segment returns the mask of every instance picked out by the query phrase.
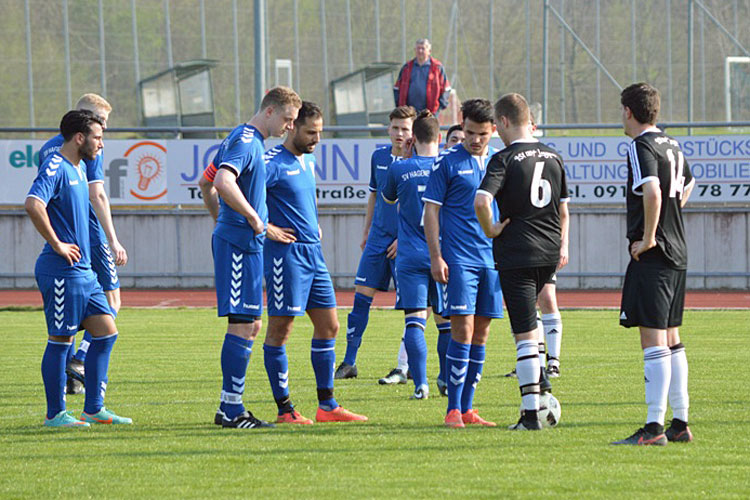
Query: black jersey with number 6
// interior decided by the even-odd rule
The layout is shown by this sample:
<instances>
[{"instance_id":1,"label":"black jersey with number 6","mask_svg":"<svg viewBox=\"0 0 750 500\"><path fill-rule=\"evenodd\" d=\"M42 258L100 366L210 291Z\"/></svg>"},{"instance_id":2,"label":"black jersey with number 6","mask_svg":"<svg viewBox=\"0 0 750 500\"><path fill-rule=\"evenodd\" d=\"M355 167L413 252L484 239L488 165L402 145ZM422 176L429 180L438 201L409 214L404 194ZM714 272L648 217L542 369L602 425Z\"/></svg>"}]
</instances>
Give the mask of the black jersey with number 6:
<instances>
[{"instance_id":1,"label":"black jersey with number 6","mask_svg":"<svg viewBox=\"0 0 750 500\"><path fill-rule=\"evenodd\" d=\"M502 222L509 218L510 222L493 242L493 250L496 266L498 270L556 265L559 261L561 242L560 203L568 201L569 197L562 158L551 148L535 140L533 142L517 141L493 156L488 165L486 174L477 192L496 198Z\"/></svg>"},{"instance_id":2,"label":"black jersey with number 6","mask_svg":"<svg viewBox=\"0 0 750 500\"><path fill-rule=\"evenodd\" d=\"M661 192L661 208L656 233L657 246L641 255L640 261L667 262L668 266L678 269L685 269L687 265L687 247L685 242L681 203L684 190L693 182L692 174L677 141L655 127L649 129L634 139L629 148L627 158L628 169L627 192L627 237L630 243L643 239L644 223L643 185L648 182L656 182Z\"/></svg>"}]
</instances>

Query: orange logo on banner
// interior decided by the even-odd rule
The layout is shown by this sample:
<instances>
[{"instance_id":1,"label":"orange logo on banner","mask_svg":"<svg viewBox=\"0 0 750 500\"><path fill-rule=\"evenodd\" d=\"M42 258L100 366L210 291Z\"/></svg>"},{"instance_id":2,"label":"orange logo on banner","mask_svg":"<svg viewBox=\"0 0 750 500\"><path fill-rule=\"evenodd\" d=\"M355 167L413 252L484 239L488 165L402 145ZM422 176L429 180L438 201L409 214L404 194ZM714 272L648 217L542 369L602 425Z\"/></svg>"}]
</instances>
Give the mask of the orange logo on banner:
<instances>
[{"instance_id":1,"label":"orange logo on banner","mask_svg":"<svg viewBox=\"0 0 750 500\"><path fill-rule=\"evenodd\" d=\"M134 157L136 164L136 171L138 175L137 192L132 188L129 193L140 200L155 200L165 196L167 192L167 187L155 194L149 193L150 187L152 191L156 184L155 180L165 174L166 148L162 145L152 141L142 141L135 144L127 150L124 156L127 158L133 152L140 148L139 155Z\"/></svg>"}]
</instances>

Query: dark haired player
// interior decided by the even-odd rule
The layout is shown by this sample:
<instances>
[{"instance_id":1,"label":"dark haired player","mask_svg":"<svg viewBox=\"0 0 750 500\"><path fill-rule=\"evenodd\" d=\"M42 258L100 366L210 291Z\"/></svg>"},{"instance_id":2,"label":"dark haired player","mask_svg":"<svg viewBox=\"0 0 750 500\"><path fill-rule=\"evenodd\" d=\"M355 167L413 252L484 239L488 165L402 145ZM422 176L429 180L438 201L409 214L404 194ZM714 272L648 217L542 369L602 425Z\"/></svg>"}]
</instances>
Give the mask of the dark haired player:
<instances>
[{"instance_id":1,"label":"dark haired player","mask_svg":"<svg viewBox=\"0 0 750 500\"><path fill-rule=\"evenodd\" d=\"M84 159L88 181L90 206L89 215L89 229L92 267L116 316L121 306L120 283L116 267L127 264L127 253L117 237L112 219L109 200L104 187L104 174L101 152L92 160ZM83 393L85 380L84 367L85 357L91 342L91 334L85 330L78 348L75 352L75 340L73 337L68 355L66 373L68 377L66 388L68 394ZM102 119L105 131L112 107L106 100L97 94L87 93L78 98L75 109L90 111ZM59 134L46 142L41 148L39 154L39 164L43 164L49 155L59 150L64 141L63 136Z\"/></svg>"},{"instance_id":2,"label":"dark haired player","mask_svg":"<svg viewBox=\"0 0 750 500\"><path fill-rule=\"evenodd\" d=\"M486 165L495 148L489 148L489 141L495 129L491 102L483 99L470 99L462 103L464 142L440 153L432 169L423 198L425 205L424 219L425 233L430 253L432 276L437 283L447 283L447 305L443 313L451 318L451 337L446 356L446 372L448 388L448 404L445 426L460 428L467 424L496 425L481 418L473 408L474 391L480 379L485 359L485 346L489 333L491 318L502 318L502 296L498 274L494 267L491 241L482 231L473 208L475 192L486 172Z\"/></svg>"},{"instance_id":3,"label":"dark haired player","mask_svg":"<svg viewBox=\"0 0 750 500\"><path fill-rule=\"evenodd\" d=\"M542 426L538 418L540 387L540 364L538 343L542 333L538 328L536 310L537 296L556 270L561 259L561 242L568 217L568 195L562 158L551 148L540 143L530 133L528 104L520 94L503 95L495 104L495 116L499 135L507 147L492 157L485 177L477 192L474 204L477 217L485 235L493 239L493 251L516 343L517 359L516 370L524 411L518 423L509 427L513 430L540 430ZM492 209L493 201L497 202L501 215L501 221L493 222Z\"/></svg>"},{"instance_id":4,"label":"dark haired player","mask_svg":"<svg viewBox=\"0 0 750 500\"><path fill-rule=\"evenodd\" d=\"M628 151L627 212L627 235L631 259L627 269L623 287L620 324L625 327L639 327L641 343L644 355L645 395L648 408L646 424L629 437L612 444L645 445L666 445L667 441L690 442L693 436L687 425L689 401L687 389L688 367L684 348L679 335L684 305L687 253L681 209L687 201L694 185L694 179L678 143L655 126L660 108L660 97L657 89L647 83L636 83L621 91L622 118L625 134L633 139ZM663 427L668 399L674 413L671 425L665 432Z\"/></svg>"},{"instance_id":5,"label":"dark haired player","mask_svg":"<svg viewBox=\"0 0 750 500\"><path fill-rule=\"evenodd\" d=\"M464 135L463 130L461 124L453 124L448 130L446 134L446 138L445 142L444 149L448 149L460 143L464 140Z\"/></svg>"},{"instance_id":6,"label":"dark haired player","mask_svg":"<svg viewBox=\"0 0 750 500\"><path fill-rule=\"evenodd\" d=\"M84 160L93 160L102 148L103 120L90 111L74 109L61 118L60 129L64 141L58 152L52 153L41 166L25 201L25 208L35 227L47 242L36 263L35 275L43 300L48 333L48 342L42 361L42 373L47 401L47 412L44 425L54 427L88 427L92 424L132 424L132 419L119 416L102 405L107 386L110 355L118 334L111 309L101 285L91 267L91 255L89 233L89 191ZM85 361L85 384L87 388L83 413L79 421L66 411L65 392L66 377L65 373L67 353L72 339L81 328L89 331L92 338Z\"/></svg>"},{"instance_id":7,"label":"dark haired player","mask_svg":"<svg viewBox=\"0 0 750 500\"><path fill-rule=\"evenodd\" d=\"M319 106L309 102L303 102L292 131L288 133L284 143L265 152L268 215L267 238L263 248L268 314L268 322L264 346L264 364L278 409L277 423L312 424L312 420L304 417L294 409L289 392L289 368L285 345L291 333L295 317L307 313L313 324L311 359L316 380L319 404L316 415L317 422L366 421L367 417L350 412L338 404L333 393L336 337L339 329L334 288L323 255L317 209L315 179L316 162L313 152L320 139L323 127L323 116Z\"/></svg>"},{"instance_id":8,"label":"dark haired player","mask_svg":"<svg viewBox=\"0 0 750 500\"><path fill-rule=\"evenodd\" d=\"M425 109L417 116L412 129L415 154L407 159L393 163L389 168L382 196L388 204L399 203L398 220L398 236L400 248L396 260L396 269L400 287L401 305L405 313L404 341L408 357L408 365L414 381L415 389L412 399L427 399L429 392L426 371L427 345L424 334L428 313L427 309L431 304L439 331L449 331L451 325L440 314L443 307L443 284L437 284L431 276L429 254L423 227L423 208L422 196L439 150L440 131L438 119ZM446 386L438 382L439 389Z\"/></svg>"}]
</instances>

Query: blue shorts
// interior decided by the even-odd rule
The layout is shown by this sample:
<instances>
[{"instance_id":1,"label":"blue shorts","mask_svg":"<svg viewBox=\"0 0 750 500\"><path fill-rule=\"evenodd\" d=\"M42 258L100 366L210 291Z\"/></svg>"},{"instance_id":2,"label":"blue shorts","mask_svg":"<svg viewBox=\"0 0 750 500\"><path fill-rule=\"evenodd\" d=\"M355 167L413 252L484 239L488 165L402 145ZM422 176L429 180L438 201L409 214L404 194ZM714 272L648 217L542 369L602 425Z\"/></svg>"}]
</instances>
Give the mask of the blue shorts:
<instances>
[{"instance_id":1,"label":"blue shorts","mask_svg":"<svg viewBox=\"0 0 750 500\"><path fill-rule=\"evenodd\" d=\"M427 309L427 307L432 306L433 312L441 315L445 307L446 289L447 285L442 284L435 282L431 275L430 267L419 269L402 265L397 268L398 283L399 282L400 307L403 309Z\"/></svg>"},{"instance_id":2,"label":"blue shorts","mask_svg":"<svg viewBox=\"0 0 750 500\"><path fill-rule=\"evenodd\" d=\"M268 316L303 316L306 310L317 308L328 309L337 308L334 289L323 255L321 243L298 243L284 244L266 239L263 250Z\"/></svg>"},{"instance_id":3,"label":"blue shorts","mask_svg":"<svg viewBox=\"0 0 750 500\"><path fill-rule=\"evenodd\" d=\"M447 316L462 315L476 315L491 318L503 318L503 310L502 293L498 273L494 268L481 268L456 265L449 265L449 277L447 286L448 306L445 311Z\"/></svg>"},{"instance_id":4,"label":"blue shorts","mask_svg":"<svg viewBox=\"0 0 750 500\"><path fill-rule=\"evenodd\" d=\"M100 245L92 245L91 250L91 260L92 268L97 277L99 283L102 287L104 291L110 291L120 288L119 278L113 256L107 242L103 241Z\"/></svg>"},{"instance_id":5,"label":"blue shorts","mask_svg":"<svg viewBox=\"0 0 750 500\"><path fill-rule=\"evenodd\" d=\"M262 252L245 252L220 237L212 235L212 253L213 251L218 316L236 315L248 320L255 319L261 316L263 303L262 284L263 256Z\"/></svg>"},{"instance_id":6,"label":"blue shorts","mask_svg":"<svg viewBox=\"0 0 750 500\"><path fill-rule=\"evenodd\" d=\"M386 240L377 237L371 234L368 238L365 248L360 259L355 280L355 285L364 286L382 291L388 291L391 278L393 278L394 288L398 289L395 267L396 267L395 259L390 259L386 257L387 249L393 241L393 239Z\"/></svg>"},{"instance_id":7,"label":"blue shorts","mask_svg":"<svg viewBox=\"0 0 750 500\"><path fill-rule=\"evenodd\" d=\"M72 277L58 277L46 275L36 275L37 285L42 295L48 334L56 336L73 336L84 327L80 325L87 317L105 314L114 315L102 288L93 272L90 271L83 275Z\"/></svg>"}]
</instances>

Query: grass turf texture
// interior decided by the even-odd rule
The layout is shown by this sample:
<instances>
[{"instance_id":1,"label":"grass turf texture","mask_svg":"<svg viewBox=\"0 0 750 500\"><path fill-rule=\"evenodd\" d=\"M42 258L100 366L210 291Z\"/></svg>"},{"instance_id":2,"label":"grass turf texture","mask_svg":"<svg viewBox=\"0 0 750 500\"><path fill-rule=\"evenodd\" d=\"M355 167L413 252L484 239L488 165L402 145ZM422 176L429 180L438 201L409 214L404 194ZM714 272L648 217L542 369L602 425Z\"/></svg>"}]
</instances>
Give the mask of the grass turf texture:
<instances>
[{"instance_id":1,"label":"grass turf texture","mask_svg":"<svg viewBox=\"0 0 750 500\"><path fill-rule=\"evenodd\" d=\"M452 493L467 497L732 497L750 497L750 398L744 390L750 311L689 311L682 334L690 363L691 427L697 440L689 445L671 444L664 448L612 447L609 442L630 435L645 419L642 360L637 331L618 328L616 311L564 311L562 378L553 379L554 392L563 406L562 422L556 429L535 433L506 431L504 426L516 422L520 400L516 380L502 377L515 363L507 319L493 323L484 373L474 404L482 416L498 422L499 428L444 429L445 398L439 397L434 382L437 370L435 325L428 325L430 400L408 400L414 385L379 386L376 381L393 367L404 320L396 311L372 311L359 357L359 379L336 381L336 397L345 407L371 417L366 424L320 424L251 431L218 428L212 424L220 389L219 355L225 322L209 309L124 309L117 320L121 333L112 357L106 406L134 419L134 426L66 430L43 428L44 396L39 366L45 343L42 311L0 311L3 339L0 392L0 497L129 497L234 498L243 497L442 497ZM288 345L291 395L302 415L314 417L317 400L309 350L312 327L308 319L299 317ZM274 419L276 410L262 361L262 332L255 344L247 375L246 404L260 418ZM84 396L68 396L68 408L80 415ZM337 346L337 360L342 359L346 343L342 335ZM340 322L345 325L347 311L339 311Z\"/></svg>"}]
</instances>

